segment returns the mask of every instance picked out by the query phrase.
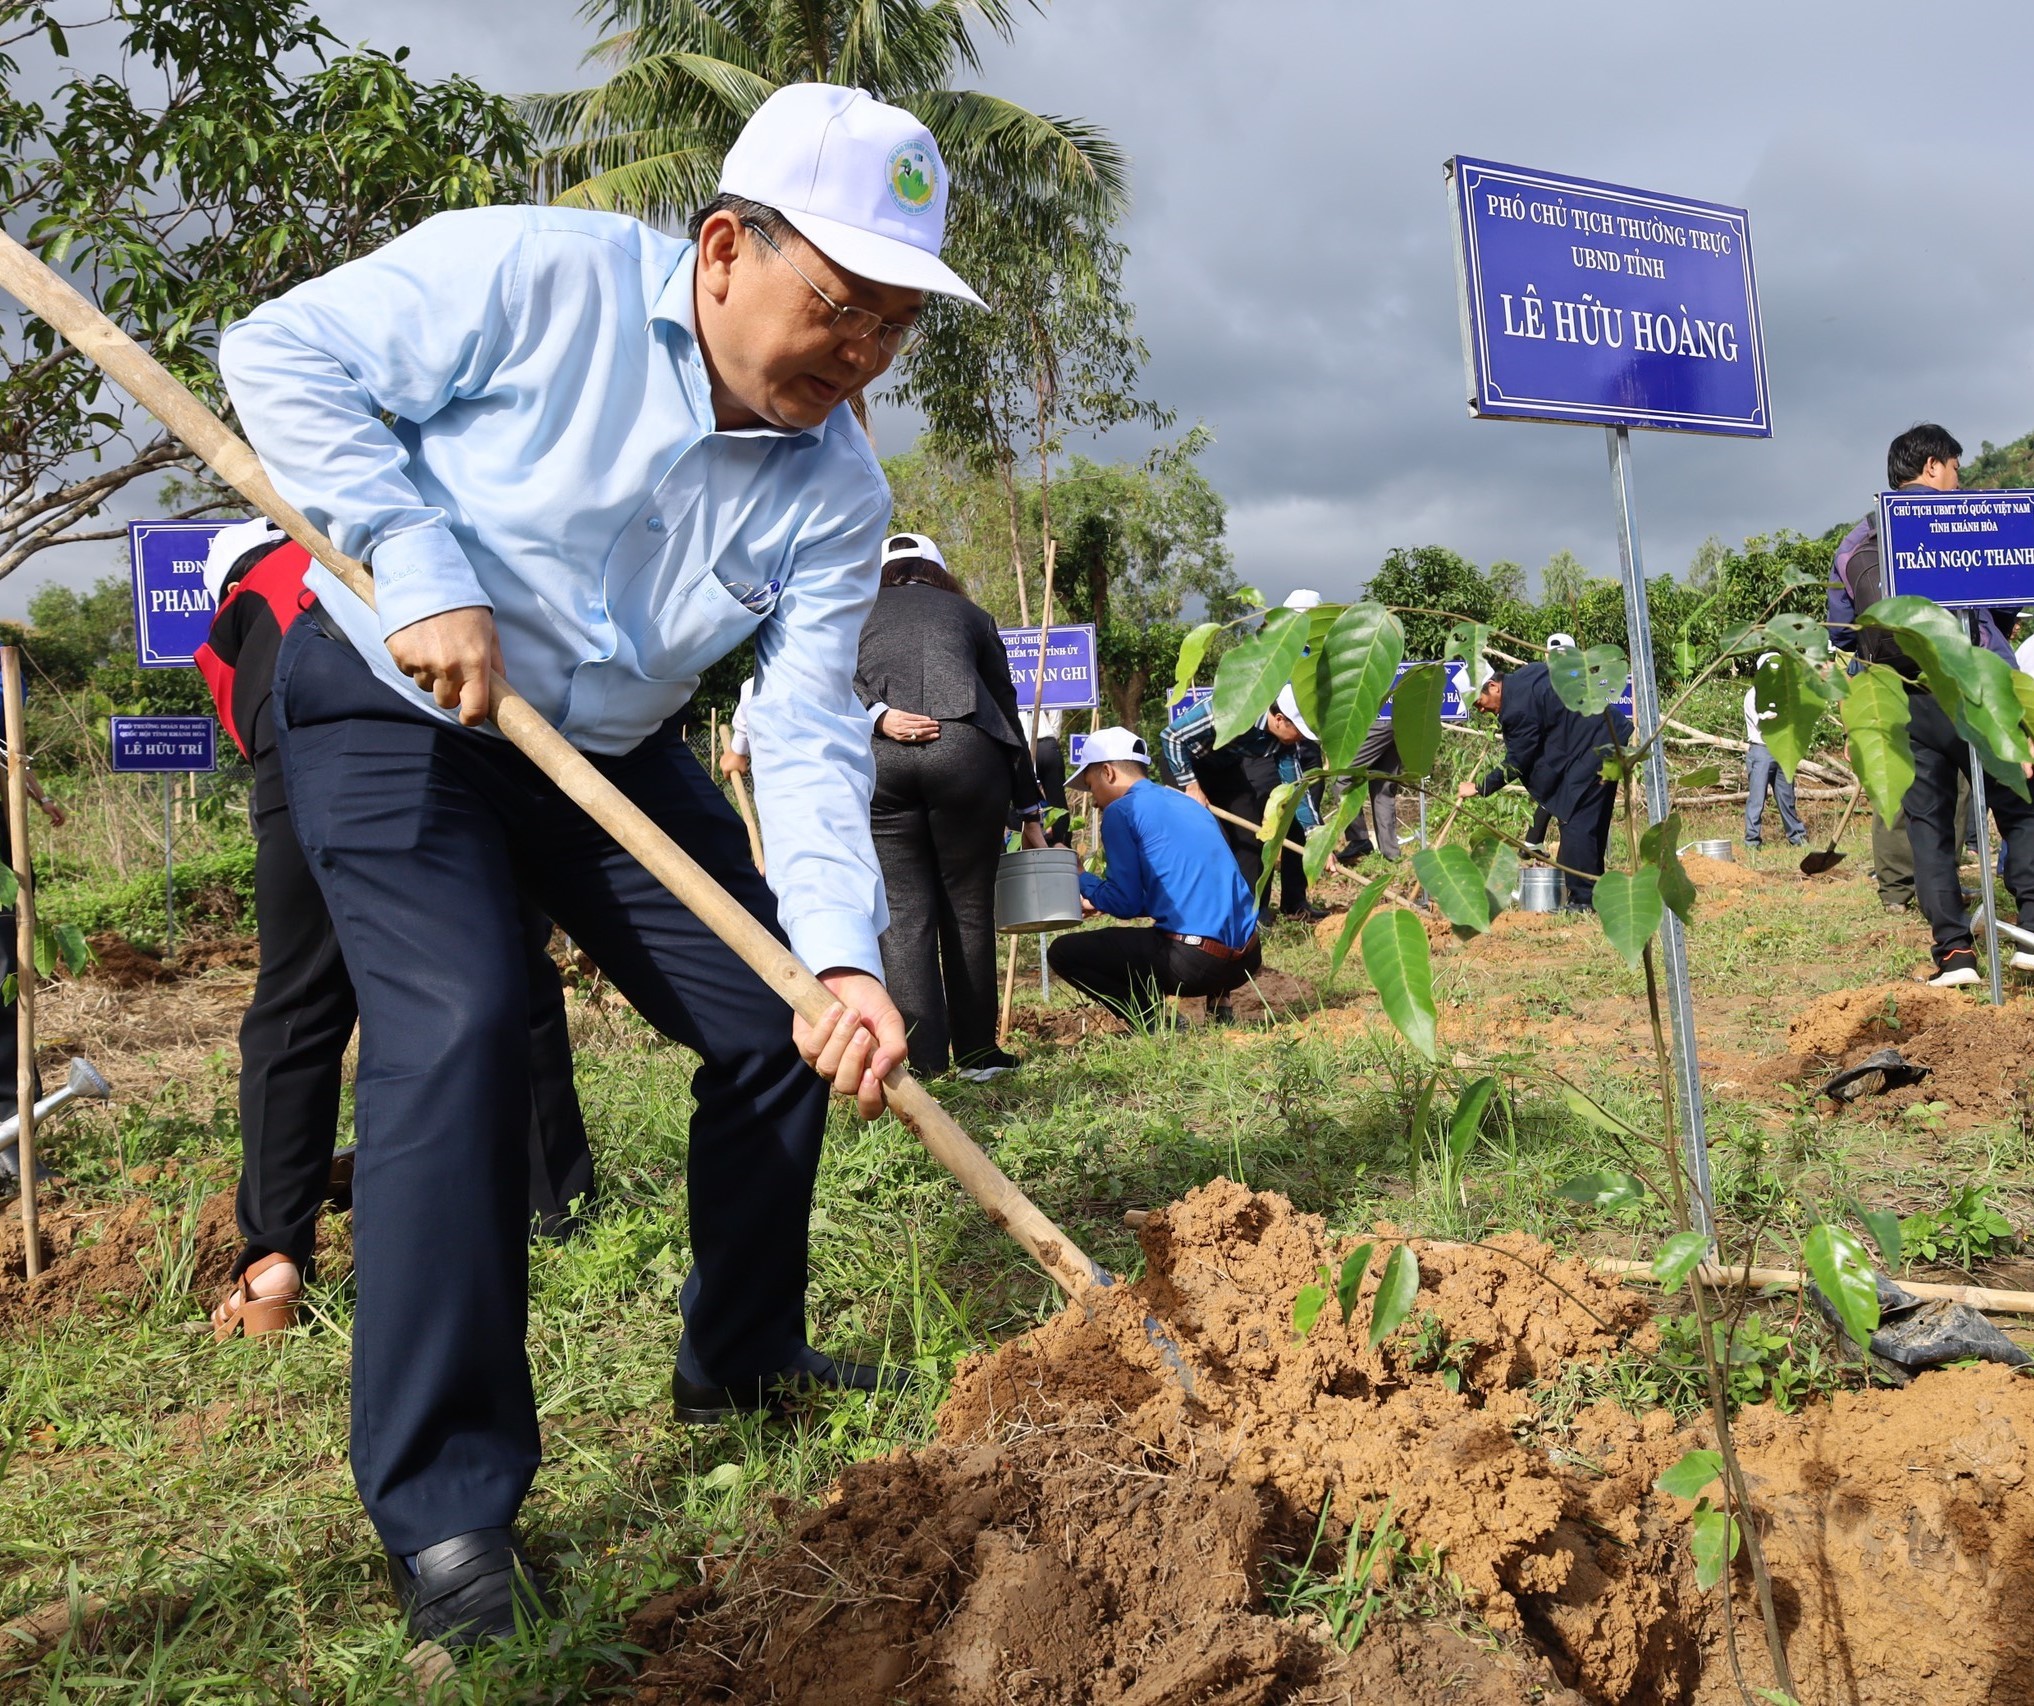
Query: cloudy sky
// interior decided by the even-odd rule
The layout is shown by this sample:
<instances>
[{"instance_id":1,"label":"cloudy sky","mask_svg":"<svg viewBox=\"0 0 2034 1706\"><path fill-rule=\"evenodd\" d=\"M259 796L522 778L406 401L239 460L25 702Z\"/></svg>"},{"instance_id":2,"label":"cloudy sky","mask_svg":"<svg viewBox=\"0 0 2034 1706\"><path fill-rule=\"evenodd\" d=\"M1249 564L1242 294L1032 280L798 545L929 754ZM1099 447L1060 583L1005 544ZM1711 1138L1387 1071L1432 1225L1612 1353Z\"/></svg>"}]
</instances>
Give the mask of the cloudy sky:
<instances>
[{"instance_id":1,"label":"cloudy sky","mask_svg":"<svg viewBox=\"0 0 2034 1706\"><path fill-rule=\"evenodd\" d=\"M1600 573L1616 566L1604 443L1599 429L1473 422L1466 415L1443 160L1458 152L1748 207L1763 304L1776 436L1764 443L1637 434L1635 461L1648 570L1683 569L1703 538L1822 526L1861 512L1881 475L1885 441L1915 419L1939 418L1971 448L2034 430L2034 225L2024 171L2034 10L2016 0L1972 0L1945 31L1926 12L1873 0L1711 0L1701 8L1581 0L1556 8L1486 3L1389 8L1355 0L1057 0L986 57L981 86L1048 112L1081 116L1110 130L1134 163L1128 282L1152 356L1148 392L1217 436L1207 467L1228 500L1240 571L1274 594L1295 583L1352 593L1392 545L1431 542L1535 567L1564 546ZM462 71L509 91L561 86L591 36L570 5L534 0L326 0L320 12L339 35L385 47L407 41L426 72ZM878 416L885 448L909 438L907 420ZM17 607L25 588L0 582L0 614Z\"/></svg>"}]
</instances>

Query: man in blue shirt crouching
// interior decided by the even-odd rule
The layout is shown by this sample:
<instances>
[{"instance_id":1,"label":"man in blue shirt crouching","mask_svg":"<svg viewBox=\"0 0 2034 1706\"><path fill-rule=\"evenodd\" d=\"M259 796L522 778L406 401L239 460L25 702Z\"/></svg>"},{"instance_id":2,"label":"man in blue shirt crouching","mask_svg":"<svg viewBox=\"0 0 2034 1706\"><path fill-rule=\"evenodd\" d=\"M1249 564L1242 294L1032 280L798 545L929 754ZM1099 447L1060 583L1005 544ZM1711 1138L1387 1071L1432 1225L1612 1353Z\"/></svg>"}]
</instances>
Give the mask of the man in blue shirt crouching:
<instances>
[{"instance_id":1,"label":"man in blue shirt crouching","mask_svg":"<svg viewBox=\"0 0 2034 1706\"><path fill-rule=\"evenodd\" d=\"M1200 804L1150 781L1146 742L1127 729L1112 726L1087 738L1081 767L1067 782L1068 789L1086 789L1103 816L1101 835L1107 874L1081 876L1083 914L1152 919L1149 928L1118 928L1059 935L1050 946L1048 958L1053 973L1139 1028L1156 1022L1166 996L1220 998L1247 981L1262 965L1255 903L1217 822Z\"/></svg>"}]
</instances>

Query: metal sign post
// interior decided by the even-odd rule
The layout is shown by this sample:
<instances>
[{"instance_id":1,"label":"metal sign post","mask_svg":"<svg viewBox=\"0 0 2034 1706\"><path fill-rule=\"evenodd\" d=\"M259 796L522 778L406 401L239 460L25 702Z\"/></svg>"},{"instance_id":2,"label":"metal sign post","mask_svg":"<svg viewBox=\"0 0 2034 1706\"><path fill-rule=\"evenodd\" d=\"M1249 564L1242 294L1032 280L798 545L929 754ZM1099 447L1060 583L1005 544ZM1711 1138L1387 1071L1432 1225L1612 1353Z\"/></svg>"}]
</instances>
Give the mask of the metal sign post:
<instances>
[{"instance_id":1,"label":"metal sign post","mask_svg":"<svg viewBox=\"0 0 2034 1706\"><path fill-rule=\"evenodd\" d=\"M216 770L217 721L207 716L142 716L110 718L111 768L117 773L159 773L163 808L165 901L165 957L173 954L175 896L173 834L174 812L173 776L184 773L209 773Z\"/></svg>"},{"instance_id":2,"label":"metal sign post","mask_svg":"<svg viewBox=\"0 0 2034 1706\"><path fill-rule=\"evenodd\" d=\"M1448 161L1468 407L1475 418L1604 426L1615 494L1632 683L1632 721L1644 749L1649 818L1656 824L1668 815L1669 791L1630 464L1630 428L1753 438L1772 436L1761 322L1746 211L1704 201L1458 156ZM1710 1176L1685 935L1671 911L1659 931L1672 1027L1679 1120L1696 1227L1713 1234Z\"/></svg>"},{"instance_id":3,"label":"metal sign post","mask_svg":"<svg viewBox=\"0 0 2034 1706\"><path fill-rule=\"evenodd\" d=\"M1650 623L1632 479L1628 429L1618 426L1605 430L1617 511L1617 523L1630 655L1634 734L1646 753L1645 774L1648 820L1661 823L1669 813L1670 786L1661 728L1661 712L1651 646ZM1663 914L1660 937L1673 1042L1682 1140L1693 1187L1691 1210L1696 1230L1713 1235L1713 1198L1686 938L1680 918L1668 909Z\"/></svg>"},{"instance_id":4,"label":"metal sign post","mask_svg":"<svg viewBox=\"0 0 2034 1706\"><path fill-rule=\"evenodd\" d=\"M2034 602L2034 490L1905 491L1880 494L1879 529L1886 594L1922 596L1944 607L1967 611L1968 637L1974 646L1982 645L1978 610L1989 607L2022 607ZM1985 769L1976 744L1967 744L1967 758L1981 870L1982 903L1990 998L1995 1007L2005 1004Z\"/></svg>"}]
</instances>

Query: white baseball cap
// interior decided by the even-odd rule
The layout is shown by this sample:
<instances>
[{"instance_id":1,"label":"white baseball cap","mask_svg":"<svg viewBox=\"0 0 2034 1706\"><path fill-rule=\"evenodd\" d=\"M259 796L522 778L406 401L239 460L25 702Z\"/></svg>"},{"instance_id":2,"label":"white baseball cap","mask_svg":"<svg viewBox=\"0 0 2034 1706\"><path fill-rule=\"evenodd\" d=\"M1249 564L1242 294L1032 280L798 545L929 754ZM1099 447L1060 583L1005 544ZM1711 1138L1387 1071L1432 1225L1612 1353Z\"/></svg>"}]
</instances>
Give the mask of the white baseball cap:
<instances>
[{"instance_id":1,"label":"white baseball cap","mask_svg":"<svg viewBox=\"0 0 2034 1706\"><path fill-rule=\"evenodd\" d=\"M1301 611L1314 609L1324 602L1321 593L1314 589L1300 588L1290 592L1283 602L1282 608Z\"/></svg>"},{"instance_id":2,"label":"white baseball cap","mask_svg":"<svg viewBox=\"0 0 2034 1706\"><path fill-rule=\"evenodd\" d=\"M1315 742L1318 738L1300 714L1294 689L1289 683L1280 691L1275 708L1294 724L1304 739Z\"/></svg>"},{"instance_id":3,"label":"white baseball cap","mask_svg":"<svg viewBox=\"0 0 2034 1706\"><path fill-rule=\"evenodd\" d=\"M940 259L950 187L946 167L930 131L911 113L876 101L862 90L829 84L799 83L778 88L752 115L724 159L718 190L771 206L837 265L876 283L940 293L984 307L981 298Z\"/></svg>"},{"instance_id":4,"label":"white baseball cap","mask_svg":"<svg viewBox=\"0 0 2034 1706\"><path fill-rule=\"evenodd\" d=\"M1079 786L1081 777L1096 764L1126 762L1149 768L1150 756L1146 742L1132 731L1120 726L1110 726L1087 736L1083 744L1081 766L1065 781L1068 788Z\"/></svg>"},{"instance_id":5,"label":"white baseball cap","mask_svg":"<svg viewBox=\"0 0 2034 1706\"><path fill-rule=\"evenodd\" d=\"M1577 641L1573 636L1564 632L1557 632L1550 635L1547 642L1548 651L1577 648Z\"/></svg>"},{"instance_id":6,"label":"white baseball cap","mask_svg":"<svg viewBox=\"0 0 2034 1706\"><path fill-rule=\"evenodd\" d=\"M882 547L879 567L886 567L895 561L907 559L925 559L944 569L947 564L937 544L928 536L911 533L902 533L887 536Z\"/></svg>"},{"instance_id":7,"label":"white baseball cap","mask_svg":"<svg viewBox=\"0 0 2034 1706\"><path fill-rule=\"evenodd\" d=\"M240 558L261 545L281 542L286 535L264 516L222 527L211 539L202 569L204 585L215 606L219 601L225 579Z\"/></svg>"}]
</instances>

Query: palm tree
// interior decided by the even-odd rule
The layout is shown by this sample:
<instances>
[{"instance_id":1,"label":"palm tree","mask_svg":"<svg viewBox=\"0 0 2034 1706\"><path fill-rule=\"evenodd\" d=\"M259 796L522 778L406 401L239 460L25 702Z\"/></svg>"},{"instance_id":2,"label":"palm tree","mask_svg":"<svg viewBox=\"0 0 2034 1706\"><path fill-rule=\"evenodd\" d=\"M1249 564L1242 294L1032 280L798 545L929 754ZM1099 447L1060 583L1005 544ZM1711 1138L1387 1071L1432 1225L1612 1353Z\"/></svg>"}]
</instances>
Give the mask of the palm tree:
<instances>
[{"instance_id":1,"label":"palm tree","mask_svg":"<svg viewBox=\"0 0 2034 1706\"><path fill-rule=\"evenodd\" d=\"M1127 162L1104 133L1082 121L1043 115L982 92L949 87L957 71L979 71L975 31L1009 39L1019 0L586 0L582 14L608 33L588 57L611 68L605 80L585 90L532 98L529 114L548 146L539 164L539 187L563 204L621 211L657 221L681 218L713 196L723 156L748 118L775 89L791 82L821 81L856 87L914 113L934 134L961 194L992 205L1053 207L1106 224L1120 214L1127 198Z\"/></svg>"}]
</instances>

